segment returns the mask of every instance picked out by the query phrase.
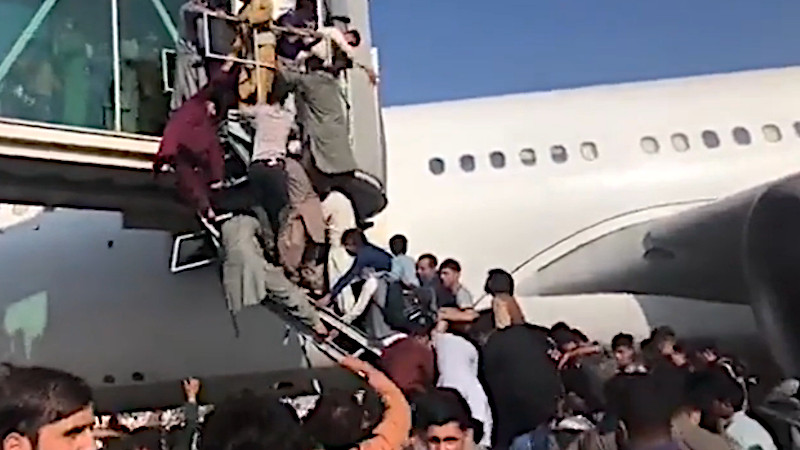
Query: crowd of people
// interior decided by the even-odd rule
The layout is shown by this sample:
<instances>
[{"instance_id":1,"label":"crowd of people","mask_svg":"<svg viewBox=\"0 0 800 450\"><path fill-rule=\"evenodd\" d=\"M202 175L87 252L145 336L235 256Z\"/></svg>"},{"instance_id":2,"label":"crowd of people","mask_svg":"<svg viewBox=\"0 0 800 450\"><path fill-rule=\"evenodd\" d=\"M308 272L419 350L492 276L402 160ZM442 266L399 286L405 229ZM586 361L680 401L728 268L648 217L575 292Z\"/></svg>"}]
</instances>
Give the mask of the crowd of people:
<instances>
[{"instance_id":1,"label":"crowd of people","mask_svg":"<svg viewBox=\"0 0 800 450\"><path fill-rule=\"evenodd\" d=\"M198 412L199 380L186 380L185 426L175 439L107 424L96 428L91 389L79 378L57 370L6 366L0 377L0 434L4 450L90 450L100 437L104 446L135 450L372 449L496 449L769 450L777 448L770 433L748 414L748 390L740 366L710 345L691 346L679 341L670 328L661 327L637 345L632 335L618 334L607 349L564 322L545 328L529 324L515 296L513 276L501 269L490 270L484 287L493 307L478 312L474 297L461 282L461 263L426 253L413 260L405 236L393 236L386 251L365 237L367 214L347 187L357 168L350 142L346 103L339 82L347 69L361 67L374 84L378 77L369 64L358 61L359 31L318 25L314 3L247 0L236 13L202 0L191 0L183 6L173 109L153 168L159 173L174 172L179 192L211 234L218 233L225 297L232 312L267 302L284 310L319 340L332 339L333 331L321 320L318 308L329 308L349 324L362 330L381 352L376 366L348 356L340 364L364 380L367 389L322 391L311 410L301 414L276 398L245 391L219 404L202 421ZM223 131L235 123L252 130L252 146L248 150L246 183L235 182L227 161L233 157ZM206 34L204 16L220 19Z\"/></svg>"},{"instance_id":2,"label":"crowd of people","mask_svg":"<svg viewBox=\"0 0 800 450\"><path fill-rule=\"evenodd\" d=\"M378 77L368 63L360 62L356 49L362 41L358 30L337 28L333 22L348 23L346 18L329 18L325 26L318 26L316 2L301 1L246 0L239 11L230 11L219 2L188 0L181 9L181 26L173 107L154 165L156 173L173 172L182 201L196 212L200 221L217 239L223 270L223 284L229 309L234 312L266 301L281 308L321 339L331 334L319 318L311 301L339 297L345 317L356 318L352 308L366 308L364 303L355 304L350 286L359 267L345 273L352 262L347 243L353 240L352 230L366 228L369 216L382 206L358 187L357 166L351 145L346 97L341 83L348 68L362 68L374 84ZM244 144L230 137L244 135ZM376 289L373 281L364 290ZM382 199L379 187L373 193Z\"/></svg>"},{"instance_id":3,"label":"crowd of people","mask_svg":"<svg viewBox=\"0 0 800 450\"><path fill-rule=\"evenodd\" d=\"M512 275L498 268L489 272L484 289L492 299L492 308L481 312L471 309L470 294L459 282L457 261L447 260L438 265L434 255L426 254L416 260L416 280L406 276L408 258L403 256L400 237L392 245L397 254L385 268L399 284L405 278L418 292L429 291L434 319L406 320L404 329L383 340L380 360L374 365L349 356L340 365L364 380L361 388L324 390L305 412L269 395L243 391L218 404L201 420L199 412L200 381L191 379L184 382L186 397L185 427L171 435L145 430L96 428L90 388L81 379L57 370L6 366L0 377L0 431L4 450L87 450L95 448L98 438L109 448L146 450L375 449L471 450L476 449L611 449L776 450L774 432L753 417L743 367L733 359L721 355L712 343L684 344L669 327L658 327L638 345L630 334L618 333L608 347L589 340L583 333L562 322L546 328L529 324L515 296ZM384 251L373 247L355 254L370 261Z\"/></svg>"}]
</instances>

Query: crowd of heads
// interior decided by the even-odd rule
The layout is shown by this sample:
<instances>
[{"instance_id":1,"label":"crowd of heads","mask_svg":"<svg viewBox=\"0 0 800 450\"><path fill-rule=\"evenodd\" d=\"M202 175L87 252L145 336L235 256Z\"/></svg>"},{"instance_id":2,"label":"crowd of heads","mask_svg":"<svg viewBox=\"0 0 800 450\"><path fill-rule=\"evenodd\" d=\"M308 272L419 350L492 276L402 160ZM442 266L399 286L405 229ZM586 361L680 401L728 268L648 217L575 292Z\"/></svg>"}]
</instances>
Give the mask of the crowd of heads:
<instances>
[{"instance_id":1,"label":"crowd of heads","mask_svg":"<svg viewBox=\"0 0 800 450\"><path fill-rule=\"evenodd\" d=\"M488 272L483 290L493 298L491 310L460 315L449 310L467 310L473 306L445 303L436 295L454 294L461 289L461 265L453 259L424 254L415 260L420 289L438 289L434 296L436 320L411 326L384 344L383 354L375 368L355 359L344 365L367 383L355 389L333 388L324 390L310 410L303 416L274 396L243 392L217 405L200 428L198 450L320 449L385 448L468 450L480 448L521 449L549 443L547 448L577 449L592 448L590 441L609 449L689 448L698 450L747 447L751 444L727 432L731 424L742 418L748 408L748 390L741 365L722 355L712 342L683 342L671 327L658 327L639 343L634 335L621 331L605 346L564 321L545 327L527 324L515 294L513 276L499 268ZM79 378L54 369L6 367L0 378L0 429L4 450L90 450L96 445L92 432L94 415L91 389ZM153 450L171 445L143 436L122 441L124 449ZM350 230L342 236L342 245L354 254L368 243L362 231ZM388 242L393 256L407 254L409 240L398 234ZM394 433L402 436L393 447L364 445Z\"/></svg>"}]
</instances>

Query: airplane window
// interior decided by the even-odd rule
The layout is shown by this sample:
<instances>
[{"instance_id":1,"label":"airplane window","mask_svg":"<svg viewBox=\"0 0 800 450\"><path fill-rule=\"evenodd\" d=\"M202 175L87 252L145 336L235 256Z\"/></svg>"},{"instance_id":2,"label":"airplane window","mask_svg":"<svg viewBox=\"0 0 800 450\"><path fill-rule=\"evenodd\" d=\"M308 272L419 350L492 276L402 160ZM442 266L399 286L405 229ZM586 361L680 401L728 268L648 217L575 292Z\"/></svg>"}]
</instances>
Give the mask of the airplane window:
<instances>
[{"instance_id":1,"label":"airplane window","mask_svg":"<svg viewBox=\"0 0 800 450\"><path fill-rule=\"evenodd\" d=\"M793 125L795 132L798 136L799 138L800 136L800 122L795 122Z\"/></svg>"},{"instance_id":2,"label":"airplane window","mask_svg":"<svg viewBox=\"0 0 800 450\"><path fill-rule=\"evenodd\" d=\"M463 155L460 159L460 165L462 169L466 172L470 172L474 171L476 166L475 162L475 158L471 155Z\"/></svg>"},{"instance_id":3,"label":"airplane window","mask_svg":"<svg viewBox=\"0 0 800 450\"><path fill-rule=\"evenodd\" d=\"M444 161L440 158L433 158L429 160L429 171L435 175L439 175L443 173L445 169L445 165Z\"/></svg>"},{"instance_id":4,"label":"airplane window","mask_svg":"<svg viewBox=\"0 0 800 450\"><path fill-rule=\"evenodd\" d=\"M567 161L568 157L567 151L565 147L560 145L555 146L551 147L551 157L554 162L559 163L563 163Z\"/></svg>"},{"instance_id":5,"label":"airplane window","mask_svg":"<svg viewBox=\"0 0 800 450\"><path fill-rule=\"evenodd\" d=\"M746 128L741 127L737 127L733 129L733 134L734 140L737 144L742 145L751 145L752 139L750 133Z\"/></svg>"},{"instance_id":6,"label":"airplane window","mask_svg":"<svg viewBox=\"0 0 800 450\"><path fill-rule=\"evenodd\" d=\"M655 138L651 137L643 137L640 142L641 147L644 152L650 154L655 154L659 152L660 146L658 142Z\"/></svg>"},{"instance_id":7,"label":"airplane window","mask_svg":"<svg viewBox=\"0 0 800 450\"><path fill-rule=\"evenodd\" d=\"M536 154L534 149L529 148L525 148L520 151L520 160L524 166L532 166L536 164Z\"/></svg>"},{"instance_id":8,"label":"airplane window","mask_svg":"<svg viewBox=\"0 0 800 450\"><path fill-rule=\"evenodd\" d=\"M671 141L673 146L676 151L680 152L684 152L689 150L690 146L689 139L685 134L681 133L676 133L671 136Z\"/></svg>"},{"instance_id":9,"label":"airplane window","mask_svg":"<svg viewBox=\"0 0 800 450\"><path fill-rule=\"evenodd\" d=\"M762 130L764 137L767 142L774 143L780 142L782 138L782 134L780 130L776 125L772 124L768 124L763 126Z\"/></svg>"},{"instance_id":10,"label":"airplane window","mask_svg":"<svg viewBox=\"0 0 800 450\"><path fill-rule=\"evenodd\" d=\"M504 168L506 164L506 160L505 155L499 151L495 151L490 154L490 162L492 167L498 169Z\"/></svg>"},{"instance_id":11,"label":"airplane window","mask_svg":"<svg viewBox=\"0 0 800 450\"><path fill-rule=\"evenodd\" d=\"M592 142L585 142L581 144L580 150L582 155L585 159L589 161L594 161L599 157L598 152L596 144Z\"/></svg>"},{"instance_id":12,"label":"airplane window","mask_svg":"<svg viewBox=\"0 0 800 450\"><path fill-rule=\"evenodd\" d=\"M707 130L702 132L702 139L706 147L711 149L720 147L720 140L718 135L715 131Z\"/></svg>"}]
</instances>

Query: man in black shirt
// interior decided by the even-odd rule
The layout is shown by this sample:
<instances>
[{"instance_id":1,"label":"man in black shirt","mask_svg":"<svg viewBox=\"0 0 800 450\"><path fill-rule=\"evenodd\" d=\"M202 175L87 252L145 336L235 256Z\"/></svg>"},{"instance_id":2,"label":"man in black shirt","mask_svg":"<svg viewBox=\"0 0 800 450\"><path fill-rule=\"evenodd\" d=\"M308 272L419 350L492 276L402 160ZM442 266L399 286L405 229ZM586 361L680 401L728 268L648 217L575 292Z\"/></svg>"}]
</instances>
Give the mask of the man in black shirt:
<instances>
[{"instance_id":1,"label":"man in black shirt","mask_svg":"<svg viewBox=\"0 0 800 450\"><path fill-rule=\"evenodd\" d=\"M516 324L494 332L483 347L481 369L494 415L493 449L507 449L514 438L531 430L555 417L557 412L558 398L563 392L555 364L549 355L553 348L546 329L528 324Z\"/></svg>"}]
</instances>

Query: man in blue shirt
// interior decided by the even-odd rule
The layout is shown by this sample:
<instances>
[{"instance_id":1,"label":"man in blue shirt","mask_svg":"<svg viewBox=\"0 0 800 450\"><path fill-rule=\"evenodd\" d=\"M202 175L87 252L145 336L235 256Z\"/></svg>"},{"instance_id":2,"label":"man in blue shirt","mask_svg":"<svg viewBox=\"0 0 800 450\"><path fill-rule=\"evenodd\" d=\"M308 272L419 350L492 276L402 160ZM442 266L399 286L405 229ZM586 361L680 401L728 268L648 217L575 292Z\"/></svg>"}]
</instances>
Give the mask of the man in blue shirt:
<instances>
[{"instance_id":1,"label":"man in blue shirt","mask_svg":"<svg viewBox=\"0 0 800 450\"><path fill-rule=\"evenodd\" d=\"M407 250L408 242L406 237L398 234L392 237L389 242L390 249L394 257L392 261L392 266L390 276L391 281L398 281L402 283L404 289L412 289L420 286L416 273L416 265L414 260L406 254Z\"/></svg>"},{"instance_id":2,"label":"man in blue shirt","mask_svg":"<svg viewBox=\"0 0 800 450\"><path fill-rule=\"evenodd\" d=\"M358 281L365 281L355 305L344 311L342 319L346 322L352 322L360 316L370 304L370 300L376 299L377 305L373 305L368 312L367 325L369 334L376 338L381 338L392 330L383 321L381 308L385 302L386 292L378 292L385 283L381 278L389 274L392 268L392 256L387 252L368 242L363 232L358 229L351 229L344 232L342 236L342 244L347 252L355 258L353 263L346 273L337 280L329 294L319 300L318 306L326 306L341 293L344 288Z\"/></svg>"}]
</instances>

